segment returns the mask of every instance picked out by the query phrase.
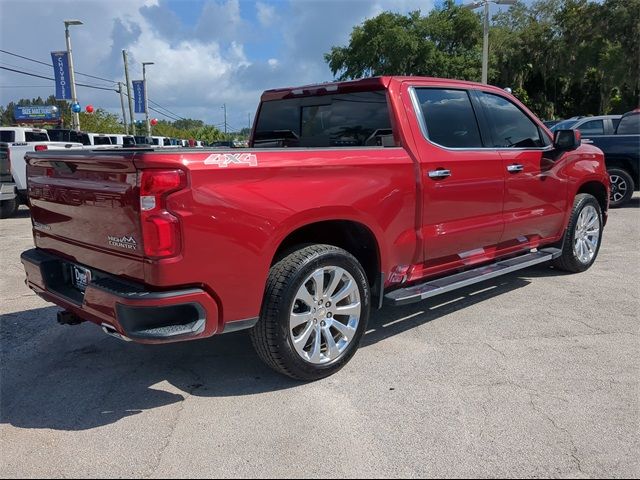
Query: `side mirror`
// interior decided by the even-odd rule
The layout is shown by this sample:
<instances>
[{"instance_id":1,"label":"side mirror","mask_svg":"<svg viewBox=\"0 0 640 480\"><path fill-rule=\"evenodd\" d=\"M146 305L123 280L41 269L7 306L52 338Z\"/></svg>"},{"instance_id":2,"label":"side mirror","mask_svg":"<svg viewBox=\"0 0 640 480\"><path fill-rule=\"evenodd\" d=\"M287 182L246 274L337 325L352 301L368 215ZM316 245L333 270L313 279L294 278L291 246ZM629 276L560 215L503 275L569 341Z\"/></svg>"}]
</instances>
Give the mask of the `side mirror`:
<instances>
[{"instance_id":1,"label":"side mirror","mask_svg":"<svg viewBox=\"0 0 640 480\"><path fill-rule=\"evenodd\" d=\"M567 129L565 130L557 130L554 135L554 148L558 150L564 150L568 151L577 149L581 144L581 134L579 130Z\"/></svg>"}]
</instances>

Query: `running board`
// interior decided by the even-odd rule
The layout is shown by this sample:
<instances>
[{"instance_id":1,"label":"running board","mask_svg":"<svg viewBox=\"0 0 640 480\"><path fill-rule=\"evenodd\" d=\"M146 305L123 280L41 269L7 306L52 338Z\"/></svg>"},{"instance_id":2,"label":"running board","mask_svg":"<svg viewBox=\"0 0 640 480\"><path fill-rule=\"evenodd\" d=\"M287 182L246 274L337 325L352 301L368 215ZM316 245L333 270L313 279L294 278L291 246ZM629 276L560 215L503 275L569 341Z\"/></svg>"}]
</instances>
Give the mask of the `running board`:
<instances>
[{"instance_id":1,"label":"running board","mask_svg":"<svg viewBox=\"0 0 640 480\"><path fill-rule=\"evenodd\" d=\"M562 254L562 250L557 248L546 248L541 250L476 268L456 274L419 284L395 290L385 295L385 301L395 306L410 304L445 293L529 267L538 264L546 262L558 257Z\"/></svg>"}]
</instances>

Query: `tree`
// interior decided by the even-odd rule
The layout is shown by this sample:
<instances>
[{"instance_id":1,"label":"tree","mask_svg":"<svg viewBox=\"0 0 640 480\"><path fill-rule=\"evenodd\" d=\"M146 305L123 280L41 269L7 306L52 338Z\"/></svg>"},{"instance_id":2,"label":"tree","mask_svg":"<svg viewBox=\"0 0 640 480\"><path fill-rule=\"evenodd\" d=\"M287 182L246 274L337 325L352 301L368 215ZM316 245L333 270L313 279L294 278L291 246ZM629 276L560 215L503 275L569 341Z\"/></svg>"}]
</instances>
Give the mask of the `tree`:
<instances>
[{"instance_id":1,"label":"tree","mask_svg":"<svg viewBox=\"0 0 640 480\"><path fill-rule=\"evenodd\" d=\"M418 10L405 15L389 12L385 12L355 27L351 33L349 45L342 47L332 47L330 52L325 55L325 59L334 74L341 80L368 76L391 75L409 75L454 76L460 78L479 79L480 73L479 69L481 28L476 15L468 10L456 5L452 0L447 0L441 8L433 10L424 18Z\"/></svg>"},{"instance_id":2,"label":"tree","mask_svg":"<svg viewBox=\"0 0 640 480\"><path fill-rule=\"evenodd\" d=\"M535 112L544 118L589 114L622 113L638 106L640 94L640 0L538 0L531 3L519 2L493 17L490 32L489 83L509 88ZM421 75L476 80L480 80L481 17L447 0L442 6L423 16L417 11L407 15L385 12L353 28L348 46L333 46L324 58L335 76L342 80L375 75Z\"/></svg>"}]
</instances>

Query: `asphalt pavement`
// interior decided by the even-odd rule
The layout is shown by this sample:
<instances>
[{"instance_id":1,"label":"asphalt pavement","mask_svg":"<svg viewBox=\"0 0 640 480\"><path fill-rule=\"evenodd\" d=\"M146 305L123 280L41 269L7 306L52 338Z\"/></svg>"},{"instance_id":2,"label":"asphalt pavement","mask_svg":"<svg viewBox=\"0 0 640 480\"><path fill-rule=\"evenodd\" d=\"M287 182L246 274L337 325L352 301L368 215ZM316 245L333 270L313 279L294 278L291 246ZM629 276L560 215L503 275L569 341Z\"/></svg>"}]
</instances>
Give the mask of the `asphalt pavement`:
<instances>
[{"instance_id":1,"label":"asphalt pavement","mask_svg":"<svg viewBox=\"0 0 640 480\"><path fill-rule=\"evenodd\" d=\"M19 253L33 245L28 212L24 207L17 218L0 220L1 261L0 380L0 477L311 477L640 477L640 197L636 195L628 208L612 210L597 264L584 274L568 275L546 266L536 267L418 304L374 312L359 352L341 372L321 382L302 384L276 374L260 363L245 333L240 332L197 342L160 346L141 346L108 337L95 325L59 326L55 320L56 308L34 295L25 285Z\"/></svg>"}]
</instances>

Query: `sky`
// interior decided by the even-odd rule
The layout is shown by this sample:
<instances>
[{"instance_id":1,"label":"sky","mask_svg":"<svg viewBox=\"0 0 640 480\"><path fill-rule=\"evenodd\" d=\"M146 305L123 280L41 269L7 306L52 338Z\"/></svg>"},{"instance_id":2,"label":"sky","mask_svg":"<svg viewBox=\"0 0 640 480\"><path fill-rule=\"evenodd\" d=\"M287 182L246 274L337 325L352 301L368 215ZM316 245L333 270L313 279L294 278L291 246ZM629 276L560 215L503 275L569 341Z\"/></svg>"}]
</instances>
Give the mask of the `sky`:
<instances>
[{"instance_id":1,"label":"sky","mask_svg":"<svg viewBox=\"0 0 640 480\"><path fill-rule=\"evenodd\" d=\"M75 71L101 77L108 81L77 75L76 81L109 88L115 87L110 81L124 81L122 49L129 52L131 80L142 79L141 62L155 62L147 70L149 99L179 116L200 119L210 124L221 125L224 121L224 104L230 130L238 130L250 125L262 91L267 89L308 84L333 80L333 75L322 57L333 45L346 45L353 27L385 10L403 13L419 9L426 13L433 8L435 0L124 0L0 0L0 49L44 62L50 62L50 51L65 50L63 19L80 19L85 25L70 27ZM0 69L0 105L22 98L47 97L55 91L53 82ZM120 99L116 92L78 87L79 101L83 107L89 104L120 114ZM0 52L0 66L18 69L51 77L53 68ZM151 111L152 118L168 118Z\"/></svg>"}]
</instances>

